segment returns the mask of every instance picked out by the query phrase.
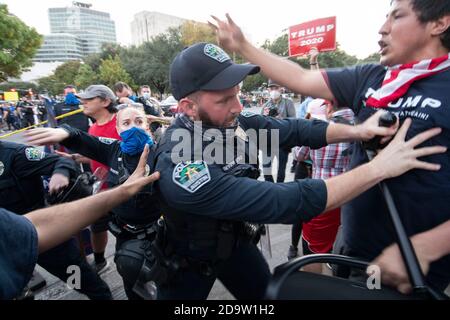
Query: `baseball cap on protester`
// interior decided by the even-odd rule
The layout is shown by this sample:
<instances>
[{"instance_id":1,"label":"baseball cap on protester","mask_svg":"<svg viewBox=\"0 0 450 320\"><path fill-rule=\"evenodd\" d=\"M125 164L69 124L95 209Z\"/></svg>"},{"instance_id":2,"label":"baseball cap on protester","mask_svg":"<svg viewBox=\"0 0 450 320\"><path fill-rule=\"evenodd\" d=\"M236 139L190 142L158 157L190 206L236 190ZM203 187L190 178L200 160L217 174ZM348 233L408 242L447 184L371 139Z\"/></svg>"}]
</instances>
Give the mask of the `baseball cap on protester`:
<instances>
[{"instance_id":1,"label":"baseball cap on protester","mask_svg":"<svg viewBox=\"0 0 450 320\"><path fill-rule=\"evenodd\" d=\"M258 66L250 64L235 64L224 50L214 44L206 43L198 43L186 48L176 56L171 65L170 70L170 84L172 91L174 97L179 100L194 92L201 90L215 91L229 89L239 84L246 76L258 73L260 69Z\"/></svg>"},{"instance_id":2,"label":"baseball cap on protester","mask_svg":"<svg viewBox=\"0 0 450 320\"><path fill-rule=\"evenodd\" d=\"M268 87L281 87L280 85L275 82L271 79L269 79L268 82Z\"/></svg>"},{"instance_id":3,"label":"baseball cap on protester","mask_svg":"<svg viewBox=\"0 0 450 320\"><path fill-rule=\"evenodd\" d=\"M110 88L104 85L91 85L82 93L75 94L75 96L79 98L80 99L92 99L97 97L105 99L108 98L113 102L117 101L116 100L116 97Z\"/></svg>"}]
</instances>

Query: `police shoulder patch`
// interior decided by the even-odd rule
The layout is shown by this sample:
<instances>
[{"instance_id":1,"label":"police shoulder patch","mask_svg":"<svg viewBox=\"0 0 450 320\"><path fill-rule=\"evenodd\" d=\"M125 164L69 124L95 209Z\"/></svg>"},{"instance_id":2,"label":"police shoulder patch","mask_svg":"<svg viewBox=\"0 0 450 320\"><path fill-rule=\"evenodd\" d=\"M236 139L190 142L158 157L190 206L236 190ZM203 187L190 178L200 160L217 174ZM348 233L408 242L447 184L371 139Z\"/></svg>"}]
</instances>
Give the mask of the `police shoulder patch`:
<instances>
[{"instance_id":1,"label":"police shoulder patch","mask_svg":"<svg viewBox=\"0 0 450 320\"><path fill-rule=\"evenodd\" d=\"M182 162L176 165L174 169L172 178L174 183L191 193L194 193L211 180L211 178L207 163L204 161L197 161L193 162L190 161L186 162Z\"/></svg>"},{"instance_id":2,"label":"police shoulder patch","mask_svg":"<svg viewBox=\"0 0 450 320\"><path fill-rule=\"evenodd\" d=\"M98 137L99 141L105 144L108 144L109 145L118 140L110 138L102 137Z\"/></svg>"},{"instance_id":3,"label":"police shoulder patch","mask_svg":"<svg viewBox=\"0 0 450 320\"><path fill-rule=\"evenodd\" d=\"M0 177L4 172L5 167L3 162L1 160L0 163Z\"/></svg>"},{"instance_id":4,"label":"police shoulder patch","mask_svg":"<svg viewBox=\"0 0 450 320\"><path fill-rule=\"evenodd\" d=\"M243 111L239 114L243 116L247 118L253 117L258 115L257 114L249 111L243 110L245 111Z\"/></svg>"},{"instance_id":5,"label":"police shoulder patch","mask_svg":"<svg viewBox=\"0 0 450 320\"><path fill-rule=\"evenodd\" d=\"M26 158L30 161L39 161L43 159L45 157L46 153L42 151L37 148L31 147L25 149L25 154Z\"/></svg>"}]
</instances>

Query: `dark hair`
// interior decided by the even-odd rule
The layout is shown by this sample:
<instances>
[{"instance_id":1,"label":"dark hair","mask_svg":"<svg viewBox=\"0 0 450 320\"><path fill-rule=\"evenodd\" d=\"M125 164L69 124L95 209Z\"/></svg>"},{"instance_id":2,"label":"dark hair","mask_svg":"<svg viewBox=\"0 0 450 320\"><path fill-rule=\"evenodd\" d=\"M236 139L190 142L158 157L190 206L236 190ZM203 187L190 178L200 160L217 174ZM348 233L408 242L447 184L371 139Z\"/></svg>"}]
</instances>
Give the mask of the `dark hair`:
<instances>
[{"instance_id":1,"label":"dark hair","mask_svg":"<svg viewBox=\"0 0 450 320\"><path fill-rule=\"evenodd\" d=\"M151 92L151 88L147 85L143 85L139 87L139 94L142 90L143 89L149 89Z\"/></svg>"},{"instance_id":2,"label":"dark hair","mask_svg":"<svg viewBox=\"0 0 450 320\"><path fill-rule=\"evenodd\" d=\"M117 92L121 92L125 89L127 89L131 90L131 89L128 84L127 84L124 82L117 82L114 86L114 91Z\"/></svg>"},{"instance_id":3,"label":"dark hair","mask_svg":"<svg viewBox=\"0 0 450 320\"><path fill-rule=\"evenodd\" d=\"M450 0L410 0L411 5L413 9L417 14L418 18L420 22L425 23L437 20L445 16L450 14ZM450 50L450 28L446 28L448 29L441 35L441 39L443 46Z\"/></svg>"},{"instance_id":4,"label":"dark hair","mask_svg":"<svg viewBox=\"0 0 450 320\"><path fill-rule=\"evenodd\" d=\"M111 100L110 104L106 107L107 111L111 114L117 113L116 102ZM102 100L103 101L110 98L104 98L100 97L98 98Z\"/></svg>"}]
</instances>

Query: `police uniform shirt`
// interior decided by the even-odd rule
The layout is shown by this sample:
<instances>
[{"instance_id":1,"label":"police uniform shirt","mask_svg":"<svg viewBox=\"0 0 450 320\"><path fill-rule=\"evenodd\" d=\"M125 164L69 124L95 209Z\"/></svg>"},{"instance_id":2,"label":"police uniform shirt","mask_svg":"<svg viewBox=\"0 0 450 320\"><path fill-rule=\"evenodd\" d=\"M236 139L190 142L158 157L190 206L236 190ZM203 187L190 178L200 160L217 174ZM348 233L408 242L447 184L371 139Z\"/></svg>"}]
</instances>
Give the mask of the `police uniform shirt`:
<instances>
[{"instance_id":1,"label":"police uniform shirt","mask_svg":"<svg viewBox=\"0 0 450 320\"><path fill-rule=\"evenodd\" d=\"M36 229L28 219L6 210L0 207L0 299L12 299L18 296L31 278L38 256L38 241Z\"/></svg>"},{"instance_id":2,"label":"police uniform shirt","mask_svg":"<svg viewBox=\"0 0 450 320\"><path fill-rule=\"evenodd\" d=\"M440 171L413 170L386 182L391 192L408 235L413 235L433 228L450 219L450 150L443 154L436 154L421 158L421 160L442 165ZM407 133L406 141L420 133L434 127L439 127L443 129L442 133L426 141L419 147L437 145L450 147L450 96L448 92L450 84L450 69L427 78L414 82L404 96L388 105L387 110L397 114L401 124L408 117L412 118L412 123ZM369 261L379 255L384 248L396 241L389 215L382 196L378 188L374 187L345 205L342 210L343 235L345 243L355 255ZM344 69L327 70L326 74L331 91L340 106L352 106L357 118L362 121L371 115L374 109L365 107L364 102L375 90L379 89L386 73L386 68L380 65L363 65ZM443 286L450 281L450 255L447 256L432 264L428 280ZM360 144L355 144L349 168L353 168L367 161L365 153Z\"/></svg>"},{"instance_id":3,"label":"police uniform shirt","mask_svg":"<svg viewBox=\"0 0 450 320\"><path fill-rule=\"evenodd\" d=\"M161 172L161 177L156 183L160 198L164 205L179 211L201 216L217 219L245 221L259 223L292 223L302 220L306 221L323 212L326 206L327 194L325 183L321 180L300 180L287 183L274 183L259 181L246 177L237 177L230 173L235 161L225 165L209 164L202 160L193 159L189 161L174 163L171 157L172 153L178 152L170 145L179 140L176 136L178 128L186 128L184 122L187 117L183 116L176 119L173 125L168 128L157 150L157 160L155 170ZM328 123L320 121L310 121L298 119L288 119L282 120L244 112L239 118L240 135L248 129L268 129L279 129L280 147L292 147L298 145L307 145L313 148L319 148L326 145L326 131Z\"/></svg>"},{"instance_id":4,"label":"police uniform shirt","mask_svg":"<svg viewBox=\"0 0 450 320\"><path fill-rule=\"evenodd\" d=\"M0 141L0 206L19 214L22 214L27 212L44 206L44 190L41 176L51 176L52 174L59 173L69 178L76 175L76 170L75 164L72 160L61 157L55 154L50 154L45 152L38 148L28 146L11 142Z\"/></svg>"},{"instance_id":5,"label":"police uniform shirt","mask_svg":"<svg viewBox=\"0 0 450 320\"><path fill-rule=\"evenodd\" d=\"M110 138L92 136L75 128L65 125L60 126L69 133L69 137L60 143L71 150L103 164L110 168L107 181L109 187L114 187L122 183L136 168L139 162L140 154L132 156L122 152L120 146L121 141ZM160 215L159 203L151 191L152 185L143 188L143 190L129 200L114 208L112 212L120 216L126 223L133 224L147 224L158 219ZM154 147L151 147L147 162L148 164L146 168L148 175L153 165Z\"/></svg>"}]
</instances>

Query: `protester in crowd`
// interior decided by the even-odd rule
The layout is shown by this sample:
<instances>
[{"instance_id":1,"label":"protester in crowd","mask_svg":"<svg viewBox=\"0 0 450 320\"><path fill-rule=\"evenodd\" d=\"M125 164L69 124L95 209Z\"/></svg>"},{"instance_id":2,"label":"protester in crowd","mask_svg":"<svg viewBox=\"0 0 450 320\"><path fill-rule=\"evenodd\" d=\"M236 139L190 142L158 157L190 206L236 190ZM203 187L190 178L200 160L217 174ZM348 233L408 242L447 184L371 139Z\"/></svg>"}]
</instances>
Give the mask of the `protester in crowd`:
<instances>
[{"instance_id":1,"label":"protester in crowd","mask_svg":"<svg viewBox=\"0 0 450 320\"><path fill-rule=\"evenodd\" d=\"M336 176L345 172L349 164L351 143L340 143L338 144L331 144L320 149L312 150L308 147L300 147L296 149L295 154L296 159L300 162L310 158L312 161L312 178L325 180ZM318 216L307 222L303 223L302 232L302 246L304 255L310 254L331 253L336 236L340 223L340 208L336 208ZM335 108L332 103L323 99L315 99L308 105L308 113L312 119L317 119L334 123L345 123L353 126L354 114L349 108ZM320 273L322 272L322 264L312 264L304 267L305 271Z\"/></svg>"},{"instance_id":2,"label":"protester in crowd","mask_svg":"<svg viewBox=\"0 0 450 320\"><path fill-rule=\"evenodd\" d=\"M450 104L448 93L450 79L450 27L450 2L446 0L393 0L385 22L380 29L380 64L360 65L356 67L314 71L305 70L296 64L255 47L248 42L237 25L227 15L227 22L216 18L219 43L230 52L236 52L252 63L260 65L265 75L296 92L333 101L338 106L351 106L359 123L381 108L397 113L401 123L412 121L407 134L408 144L416 140L421 133L433 127L442 127L443 133L431 138L427 145L440 145L448 147L450 142L448 124L450 109L444 107ZM386 181L406 229L407 234L414 235L434 228L450 219L450 209L448 202L450 191L448 183L450 176L450 152L420 158L433 163L433 167L441 169L437 172L413 170L399 177ZM344 245L341 253L369 261L374 259L395 240L386 206L379 189L374 187L342 207L342 232ZM445 255L431 265L427 278L428 283L439 289L445 289L450 281L450 255ZM355 144L349 168L359 168L368 161L362 145ZM430 164L424 165L417 169L431 168Z\"/></svg>"},{"instance_id":3,"label":"protester in crowd","mask_svg":"<svg viewBox=\"0 0 450 320\"><path fill-rule=\"evenodd\" d=\"M75 87L71 85L69 85L64 88L64 101L56 104L54 107L54 113L55 117L63 115L80 109L80 101L76 98L77 91ZM58 120L58 125L67 124L82 131L87 132L89 128L89 120L87 116L81 112L79 113L71 115Z\"/></svg>"},{"instance_id":4,"label":"protester in crowd","mask_svg":"<svg viewBox=\"0 0 450 320\"><path fill-rule=\"evenodd\" d=\"M288 98L284 98L281 93L283 89L280 85L269 79L268 87L269 89L270 99L262 106L261 114L279 119L296 118L296 113L293 101ZM289 154L292 150L283 148L278 148L278 161L277 182L284 182L285 178L286 165L287 163ZM272 166L273 158L271 155L273 150L269 149L267 154L263 153L263 163L264 177L266 181L274 182L272 174Z\"/></svg>"},{"instance_id":5,"label":"protester in crowd","mask_svg":"<svg viewBox=\"0 0 450 320\"><path fill-rule=\"evenodd\" d=\"M133 91L127 83L123 82L118 82L114 85L114 89L113 87L115 93L118 98L118 103L122 104L127 103L138 102L138 96L134 95Z\"/></svg>"},{"instance_id":6,"label":"protester in crowd","mask_svg":"<svg viewBox=\"0 0 450 320\"><path fill-rule=\"evenodd\" d=\"M119 140L122 140L116 129L116 98L112 91L107 87L103 85L91 85L82 93L75 93L70 99L80 100L83 105L83 117L89 117L95 121L88 129L88 133L93 136ZM100 274L107 270L108 266L108 262L105 257L105 252L108 241L108 223L110 220L110 216L104 216L90 226L91 234L91 242L94 255L94 269ZM78 162L89 164L91 172L102 175L109 172L110 168L104 164L99 162L94 159L89 159L76 153L69 156ZM101 186L101 191L108 188L106 183ZM86 131L76 126L70 126L85 132ZM69 95L74 92L68 92Z\"/></svg>"}]
</instances>

